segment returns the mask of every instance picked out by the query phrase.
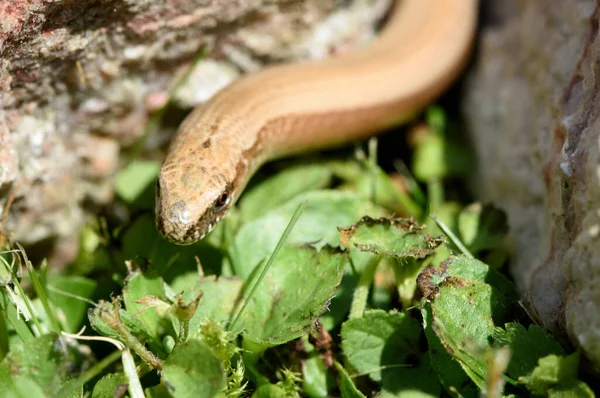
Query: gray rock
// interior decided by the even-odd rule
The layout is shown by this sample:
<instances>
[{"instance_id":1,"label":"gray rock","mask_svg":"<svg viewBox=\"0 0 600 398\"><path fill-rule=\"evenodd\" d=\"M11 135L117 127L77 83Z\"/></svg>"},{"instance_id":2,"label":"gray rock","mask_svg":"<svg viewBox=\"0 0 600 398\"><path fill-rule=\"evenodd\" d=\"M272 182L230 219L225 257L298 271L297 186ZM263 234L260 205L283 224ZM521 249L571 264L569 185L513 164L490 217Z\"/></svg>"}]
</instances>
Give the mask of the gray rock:
<instances>
[{"instance_id":1,"label":"gray rock","mask_svg":"<svg viewBox=\"0 0 600 398\"><path fill-rule=\"evenodd\" d=\"M488 0L485 4L484 27L477 50L476 63L467 81L464 109L479 162L473 184L481 199L493 201L507 211L512 232L509 243L514 254L512 271L524 296L530 296L531 307L549 330L572 339L596 365L600 366L600 264L600 126L599 113L600 39L598 35L598 6L595 0L547 1L513 0L500 2Z\"/></svg>"},{"instance_id":2,"label":"gray rock","mask_svg":"<svg viewBox=\"0 0 600 398\"><path fill-rule=\"evenodd\" d=\"M4 229L14 240L30 245L55 241L58 246L69 248L58 262L68 262L77 254L76 243L79 231L89 217L113 198L113 178L122 162L119 154L136 144L142 136L150 114L163 106L169 98L172 85L204 50L208 54L202 68L219 63L222 75L203 80L194 74L189 82L196 95L183 89L174 97L175 103L186 109L203 100L215 90L214 83L223 84L252 68L261 68L264 64L319 57L306 49L328 54L343 46L352 47L364 42L364 37L375 34L374 27L389 0L356 0L346 3L346 16L334 18L339 6L339 0L278 0L226 1L199 0L97 1L88 0L61 2L32 0L14 2L0 8L0 148L0 207L13 200ZM174 129L170 127L153 131L144 141L143 156L159 158Z\"/></svg>"}]
</instances>

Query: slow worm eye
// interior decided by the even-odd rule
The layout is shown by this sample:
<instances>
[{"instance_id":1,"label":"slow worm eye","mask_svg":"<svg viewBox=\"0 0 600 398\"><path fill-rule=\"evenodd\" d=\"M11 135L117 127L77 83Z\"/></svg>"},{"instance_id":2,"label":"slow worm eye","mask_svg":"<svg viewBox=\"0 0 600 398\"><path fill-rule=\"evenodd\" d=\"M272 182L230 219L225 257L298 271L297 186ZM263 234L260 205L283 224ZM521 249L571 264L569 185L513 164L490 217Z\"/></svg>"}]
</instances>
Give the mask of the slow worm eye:
<instances>
[{"instance_id":1,"label":"slow worm eye","mask_svg":"<svg viewBox=\"0 0 600 398\"><path fill-rule=\"evenodd\" d=\"M216 210L221 210L228 204L230 199L230 195L228 191L224 191L215 202L215 206Z\"/></svg>"}]
</instances>

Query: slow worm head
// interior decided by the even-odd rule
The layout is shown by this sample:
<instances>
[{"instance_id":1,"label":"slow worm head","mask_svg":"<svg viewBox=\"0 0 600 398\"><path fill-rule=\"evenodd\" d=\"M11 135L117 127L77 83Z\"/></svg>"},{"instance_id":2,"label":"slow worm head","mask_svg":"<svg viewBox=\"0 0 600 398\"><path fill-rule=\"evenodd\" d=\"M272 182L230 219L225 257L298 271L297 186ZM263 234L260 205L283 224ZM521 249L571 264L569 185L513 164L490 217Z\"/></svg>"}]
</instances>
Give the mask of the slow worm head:
<instances>
[{"instance_id":1,"label":"slow worm head","mask_svg":"<svg viewBox=\"0 0 600 398\"><path fill-rule=\"evenodd\" d=\"M364 49L320 62L277 66L247 76L233 83L194 110L182 124L170 147L160 172L157 188L156 220L158 229L168 240L180 244L190 244L204 237L224 215L239 196L251 175L265 161L293 153L337 145L366 137L406 119L433 100L451 84L466 63L476 24L477 0L399 0L396 4L384 31L373 43Z\"/></svg>"}]
</instances>

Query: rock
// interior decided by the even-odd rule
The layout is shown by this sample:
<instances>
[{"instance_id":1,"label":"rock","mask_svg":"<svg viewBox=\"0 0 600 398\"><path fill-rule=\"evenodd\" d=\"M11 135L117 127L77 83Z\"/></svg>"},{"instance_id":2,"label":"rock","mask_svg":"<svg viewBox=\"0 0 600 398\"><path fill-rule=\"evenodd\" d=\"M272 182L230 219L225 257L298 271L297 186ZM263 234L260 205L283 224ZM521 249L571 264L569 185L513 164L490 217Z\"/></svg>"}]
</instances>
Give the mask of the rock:
<instances>
[{"instance_id":1,"label":"rock","mask_svg":"<svg viewBox=\"0 0 600 398\"><path fill-rule=\"evenodd\" d=\"M600 95L600 38L598 34L598 6L595 0L564 1L560 0L532 1L528 0L484 1L484 19L475 64L466 82L464 108L469 129L479 162L473 182L474 189L482 199L492 201L506 210L512 230L510 244L513 254L512 272L526 297L530 295L531 306L548 329L571 339L600 370L600 262Z\"/></svg>"},{"instance_id":2,"label":"rock","mask_svg":"<svg viewBox=\"0 0 600 398\"><path fill-rule=\"evenodd\" d=\"M18 156L11 136L5 120L5 114L0 111L0 195L9 196L9 191L18 177Z\"/></svg>"},{"instance_id":3,"label":"rock","mask_svg":"<svg viewBox=\"0 0 600 398\"><path fill-rule=\"evenodd\" d=\"M390 0L352 0L340 12L337 0L275 0L230 1L190 0L106 1L82 0L63 2L43 0L12 0L0 6L0 145L0 207L13 200L4 229L13 239L36 248L68 247L58 258L67 263L77 250L73 244L86 220L113 199L113 177L123 161L119 155L145 138L141 153L159 158L174 129L170 126L144 136L149 116L169 101L173 86L197 57L205 56L187 87L179 91L172 102L186 110L205 99L221 85L249 70L271 63L319 57L306 49L318 49L319 54L335 52L341 47L353 47L374 35L376 23ZM221 65L221 75L207 80L197 77L208 69L215 70L214 65ZM347 29L339 30L340 20ZM40 258L50 253L37 253Z\"/></svg>"}]
</instances>

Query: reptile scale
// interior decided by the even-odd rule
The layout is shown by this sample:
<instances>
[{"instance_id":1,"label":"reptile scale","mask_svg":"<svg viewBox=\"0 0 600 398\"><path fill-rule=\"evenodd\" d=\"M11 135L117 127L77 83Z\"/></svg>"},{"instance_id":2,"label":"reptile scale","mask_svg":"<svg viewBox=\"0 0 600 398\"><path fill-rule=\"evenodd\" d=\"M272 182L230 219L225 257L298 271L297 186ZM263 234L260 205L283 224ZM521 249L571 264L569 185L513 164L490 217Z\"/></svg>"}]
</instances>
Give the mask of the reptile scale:
<instances>
[{"instance_id":1,"label":"reptile scale","mask_svg":"<svg viewBox=\"0 0 600 398\"><path fill-rule=\"evenodd\" d=\"M264 162L299 152L336 146L365 138L408 119L440 95L456 78L466 63L474 34L477 14L477 0L400 0L395 3L387 24L377 39L363 49L320 61L270 67L237 80L200 105L184 120L172 142L159 174L156 203L156 226L165 238L177 244L191 244L201 239L212 230L238 198L252 175Z\"/></svg>"}]
</instances>

